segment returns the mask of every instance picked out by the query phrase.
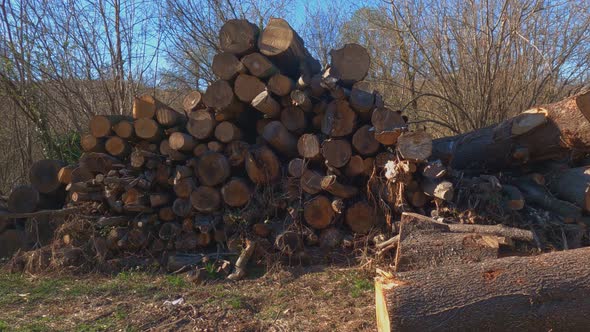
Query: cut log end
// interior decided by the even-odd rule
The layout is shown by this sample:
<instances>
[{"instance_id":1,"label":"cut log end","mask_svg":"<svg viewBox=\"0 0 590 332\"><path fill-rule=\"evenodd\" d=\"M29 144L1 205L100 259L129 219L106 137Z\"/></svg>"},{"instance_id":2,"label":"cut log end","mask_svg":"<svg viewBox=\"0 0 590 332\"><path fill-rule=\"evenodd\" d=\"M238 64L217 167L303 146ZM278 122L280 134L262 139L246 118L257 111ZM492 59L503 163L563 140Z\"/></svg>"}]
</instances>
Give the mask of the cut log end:
<instances>
[{"instance_id":1,"label":"cut log end","mask_svg":"<svg viewBox=\"0 0 590 332\"><path fill-rule=\"evenodd\" d=\"M312 228L317 229L323 229L328 227L332 221L334 217L334 212L331 206L331 200L325 196L319 195L304 203L304 217L306 221Z\"/></svg>"}]
</instances>

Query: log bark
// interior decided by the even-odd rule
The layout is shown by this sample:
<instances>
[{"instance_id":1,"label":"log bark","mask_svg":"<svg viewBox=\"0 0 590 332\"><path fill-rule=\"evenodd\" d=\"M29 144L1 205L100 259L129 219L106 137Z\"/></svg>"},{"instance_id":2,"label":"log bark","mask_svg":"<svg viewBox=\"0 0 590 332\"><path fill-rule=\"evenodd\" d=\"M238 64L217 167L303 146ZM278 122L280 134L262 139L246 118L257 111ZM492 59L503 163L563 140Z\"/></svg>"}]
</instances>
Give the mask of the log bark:
<instances>
[{"instance_id":1,"label":"log bark","mask_svg":"<svg viewBox=\"0 0 590 332\"><path fill-rule=\"evenodd\" d=\"M197 139L202 140L209 138L213 133L215 126L216 128L217 123L213 114L208 110L204 109L195 111L189 114L188 121L186 129L191 135Z\"/></svg>"},{"instance_id":2,"label":"log bark","mask_svg":"<svg viewBox=\"0 0 590 332\"><path fill-rule=\"evenodd\" d=\"M454 196L454 187L452 183L448 181L434 180L428 179L424 179L421 183L422 188L423 192L429 196L434 197L449 202L453 200Z\"/></svg>"},{"instance_id":3,"label":"log bark","mask_svg":"<svg viewBox=\"0 0 590 332\"><path fill-rule=\"evenodd\" d=\"M245 66L248 70L250 74L257 77L261 79L266 79L278 73L278 68L265 56L257 52L246 55L240 60Z\"/></svg>"},{"instance_id":4,"label":"log bark","mask_svg":"<svg viewBox=\"0 0 590 332\"><path fill-rule=\"evenodd\" d=\"M295 178L300 178L302 175L305 169L306 169L304 160L300 158L294 158L289 162L288 167L288 171L289 175Z\"/></svg>"},{"instance_id":5,"label":"log bark","mask_svg":"<svg viewBox=\"0 0 590 332\"><path fill-rule=\"evenodd\" d=\"M181 125L186 123L186 115L166 106L167 107L161 107L156 110L156 119L158 123L162 126L166 128L170 128Z\"/></svg>"},{"instance_id":6,"label":"log bark","mask_svg":"<svg viewBox=\"0 0 590 332\"><path fill-rule=\"evenodd\" d=\"M237 126L230 122L225 121L218 124L215 129L214 134L215 138L223 143L229 143L241 139L242 135L241 130Z\"/></svg>"},{"instance_id":7,"label":"log bark","mask_svg":"<svg viewBox=\"0 0 590 332\"><path fill-rule=\"evenodd\" d=\"M69 165L67 166L62 167L58 173L58 178L59 182L65 185L66 185L72 182L72 171L78 167L77 165Z\"/></svg>"},{"instance_id":8,"label":"log bark","mask_svg":"<svg viewBox=\"0 0 590 332\"><path fill-rule=\"evenodd\" d=\"M254 76L245 74L239 74L234 83L234 90L235 94L240 101L250 104L253 101L255 97L265 90L265 84L261 80Z\"/></svg>"},{"instance_id":9,"label":"log bark","mask_svg":"<svg viewBox=\"0 0 590 332\"><path fill-rule=\"evenodd\" d=\"M368 202L363 201L359 201L351 206L346 210L345 217L345 222L348 226L354 233L363 234L367 233L376 225L376 221L375 208L371 206Z\"/></svg>"},{"instance_id":10,"label":"log bark","mask_svg":"<svg viewBox=\"0 0 590 332\"><path fill-rule=\"evenodd\" d=\"M312 228L317 229L324 229L328 227L332 221L334 217L334 213L331 207L331 201L327 196L319 195L306 202L305 202L303 207L304 213L304 219Z\"/></svg>"},{"instance_id":11,"label":"log bark","mask_svg":"<svg viewBox=\"0 0 590 332\"><path fill-rule=\"evenodd\" d=\"M304 134L299 137L297 144L297 149L300 156L306 159L313 160L317 160L322 158L320 141L316 134Z\"/></svg>"},{"instance_id":12,"label":"log bark","mask_svg":"<svg viewBox=\"0 0 590 332\"><path fill-rule=\"evenodd\" d=\"M281 122L277 121L273 121L268 124L264 128L262 137L275 149L282 154L287 157L297 157L297 138L291 133L288 130Z\"/></svg>"},{"instance_id":13,"label":"log bark","mask_svg":"<svg viewBox=\"0 0 590 332\"><path fill-rule=\"evenodd\" d=\"M311 100L308 95L306 91L298 90L293 90L290 94L291 101L293 105L298 107L300 109L305 112L309 112L312 111L312 107L313 107Z\"/></svg>"},{"instance_id":14,"label":"log bark","mask_svg":"<svg viewBox=\"0 0 590 332\"><path fill-rule=\"evenodd\" d=\"M205 186L200 186L195 190L191 193L190 200L193 207L198 211L204 213L211 213L217 211L221 206L222 199L220 193L216 188Z\"/></svg>"},{"instance_id":15,"label":"log bark","mask_svg":"<svg viewBox=\"0 0 590 332\"><path fill-rule=\"evenodd\" d=\"M230 166L226 157L221 153L210 151L201 156L197 164L196 171L200 183L206 186L215 186L222 183L230 176L231 172Z\"/></svg>"},{"instance_id":16,"label":"log bark","mask_svg":"<svg viewBox=\"0 0 590 332\"><path fill-rule=\"evenodd\" d=\"M313 195L318 193L322 191L321 182L323 179L324 175L315 170L305 169L302 174L300 180L300 186L302 190L309 194Z\"/></svg>"},{"instance_id":17,"label":"log bark","mask_svg":"<svg viewBox=\"0 0 590 332\"><path fill-rule=\"evenodd\" d=\"M192 208L191 201L188 199L182 198L178 198L173 202L172 209L173 211L176 216L181 217L186 217L190 215L191 211L191 206Z\"/></svg>"},{"instance_id":18,"label":"log bark","mask_svg":"<svg viewBox=\"0 0 590 332\"><path fill-rule=\"evenodd\" d=\"M563 217L566 222L574 222L582 217L582 209L578 206L572 203L555 198L547 189L546 187L535 182L530 178L521 178L516 181L515 184L521 191L527 204L537 205L543 208L553 212L562 217Z\"/></svg>"},{"instance_id":19,"label":"log bark","mask_svg":"<svg viewBox=\"0 0 590 332\"><path fill-rule=\"evenodd\" d=\"M321 70L321 64L311 56L305 48L303 40L290 26L285 20L278 18L271 18L262 32L258 41L258 47L261 53L266 56L280 69L283 74L296 79L303 73L315 74Z\"/></svg>"},{"instance_id":20,"label":"log bark","mask_svg":"<svg viewBox=\"0 0 590 332\"><path fill-rule=\"evenodd\" d=\"M349 161L344 168L344 174L348 177L354 177L359 176L364 174L365 169L365 165L364 161L362 157L358 155L352 155Z\"/></svg>"},{"instance_id":21,"label":"log bark","mask_svg":"<svg viewBox=\"0 0 590 332\"><path fill-rule=\"evenodd\" d=\"M203 143L199 143L201 144L197 144L193 150L193 156L198 157L202 156L204 154L208 151L209 151L207 144Z\"/></svg>"},{"instance_id":22,"label":"log bark","mask_svg":"<svg viewBox=\"0 0 590 332\"><path fill-rule=\"evenodd\" d=\"M266 118L274 119L279 117L281 113L281 107L279 103L272 97L268 91L262 91L253 99L251 104L254 108L263 113Z\"/></svg>"},{"instance_id":23,"label":"log bark","mask_svg":"<svg viewBox=\"0 0 590 332\"><path fill-rule=\"evenodd\" d=\"M355 133L352 138L352 144L356 151L363 156L371 156L375 154L379 151L380 147L380 143L375 138L374 132L369 125L364 125L358 129Z\"/></svg>"},{"instance_id":24,"label":"log bark","mask_svg":"<svg viewBox=\"0 0 590 332\"><path fill-rule=\"evenodd\" d=\"M184 198L188 198L193 191L196 187L195 180L191 177L187 177L189 178L185 178L177 180L176 180L173 187L174 193L175 193L177 197Z\"/></svg>"},{"instance_id":25,"label":"log bark","mask_svg":"<svg viewBox=\"0 0 590 332\"><path fill-rule=\"evenodd\" d=\"M260 32L257 26L244 19L232 19L227 21L226 21L219 31L219 44L222 51L234 54L238 56L253 52L256 48L257 42Z\"/></svg>"},{"instance_id":26,"label":"log bark","mask_svg":"<svg viewBox=\"0 0 590 332\"><path fill-rule=\"evenodd\" d=\"M167 107L158 100L152 96L147 94L145 95L138 96L134 98L132 113L134 119L148 118L151 119L155 118L156 110L161 107Z\"/></svg>"},{"instance_id":27,"label":"log bark","mask_svg":"<svg viewBox=\"0 0 590 332\"><path fill-rule=\"evenodd\" d=\"M105 139L103 138L97 138L92 135L84 135L81 137L80 144L84 152L104 152L105 150Z\"/></svg>"},{"instance_id":28,"label":"log bark","mask_svg":"<svg viewBox=\"0 0 590 332\"><path fill-rule=\"evenodd\" d=\"M252 193L253 192L248 183L248 182L243 179L239 178L234 178L227 182L221 189L221 194L224 202L231 207L242 207L246 205L250 201Z\"/></svg>"},{"instance_id":29,"label":"log bark","mask_svg":"<svg viewBox=\"0 0 590 332\"><path fill-rule=\"evenodd\" d=\"M63 161L44 159L46 160L40 160L34 163L29 170L29 180L33 188L34 188L41 193L51 193L59 189L62 185L59 180L58 176L59 172L64 165Z\"/></svg>"},{"instance_id":30,"label":"log bark","mask_svg":"<svg viewBox=\"0 0 590 332\"><path fill-rule=\"evenodd\" d=\"M325 134L334 137L340 137L349 135L353 133L356 122L357 115L350 107L347 101L343 100L333 100L328 106L324 114L321 125L321 131Z\"/></svg>"},{"instance_id":31,"label":"log bark","mask_svg":"<svg viewBox=\"0 0 590 332\"><path fill-rule=\"evenodd\" d=\"M289 95L291 91L295 88L295 83L292 79L285 75L280 74L276 74L271 77L267 83L267 89L278 96L285 96Z\"/></svg>"},{"instance_id":32,"label":"log bark","mask_svg":"<svg viewBox=\"0 0 590 332\"><path fill-rule=\"evenodd\" d=\"M371 117L371 122L374 128L375 139L385 145L393 145L397 143L398 138L405 129L406 128L406 124L400 113L384 107L379 107L374 110Z\"/></svg>"},{"instance_id":33,"label":"log bark","mask_svg":"<svg viewBox=\"0 0 590 332\"><path fill-rule=\"evenodd\" d=\"M253 146L250 150L245 163L245 166L249 179L256 184L268 184L277 181L281 175L281 166L277 157L271 149L265 146Z\"/></svg>"},{"instance_id":34,"label":"log bark","mask_svg":"<svg viewBox=\"0 0 590 332\"><path fill-rule=\"evenodd\" d=\"M590 322L590 317L586 313L590 308L590 288L587 267L590 262L590 247L568 251L556 252L530 257L510 257L473 264L448 266L381 276L376 278L375 286L377 321L378 331L474 330L510 330L517 326L519 330L527 331L554 330L583 330Z\"/></svg>"},{"instance_id":35,"label":"log bark","mask_svg":"<svg viewBox=\"0 0 590 332\"><path fill-rule=\"evenodd\" d=\"M397 140L396 149L400 154L403 159L409 160L415 162L425 162L430 156L432 152L432 139L430 135L424 131L416 131L412 132L404 132Z\"/></svg>"},{"instance_id":36,"label":"log bark","mask_svg":"<svg viewBox=\"0 0 590 332\"><path fill-rule=\"evenodd\" d=\"M231 142L226 145L224 152L228 159L229 165L235 168L243 167L248 154L249 144L243 141L236 140Z\"/></svg>"},{"instance_id":37,"label":"log bark","mask_svg":"<svg viewBox=\"0 0 590 332\"><path fill-rule=\"evenodd\" d=\"M221 80L230 81L234 79L237 75L242 74L247 72L246 68L242 62L233 54L228 52L217 53L213 58L212 65L212 70L215 75Z\"/></svg>"},{"instance_id":38,"label":"log bark","mask_svg":"<svg viewBox=\"0 0 590 332\"><path fill-rule=\"evenodd\" d=\"M344 139L327 139L322 144L322 155L325 159L326 163L334 167L339 168L345 166L349 161L352 155L352 151L350 143Z\"/></svg>"},{"instance_id":39,"label":"log bark","mask_svg":"<svg viewBox=\"0 0 590 332\"><path fill-rule=\"evenodd\" d=\"M351 86L357 82L363 80L366 76L368 72L370 64L370 56L365 48L357 44L351 43L339 49L333 50L330 52L331 60L331 74L338 79L346 86Z\"/></svg>"},{"instance_id":40,"label":"log bark","mask_svg":"<svg viewBox=\"0 0 590 332\"><path fill-rule=\"evenodd\" d=\"M501 123L460 135L435 140L433 156L446 162L454 169L469 169L478 171L487 170L502 170L532 162L566 157L574 152L579 155L590 151L590 92L585 92L552 104L544 105L531 109ZM527 157L522 159L523 151Z\"/></svg>"},{"instance_id":41,"label":"log bark","mask_svg":"<svg viewBox=\"0 0 590 332\"><path fill-rule=\"evenodd\" d=\"M203 97L201 92L195 90L187 94L183 100L183 106L184 110L188 113L195 111L200 108L204 108L203 101ZM215 64L215 58L214 56L213 64ZM214 67L213 67L214 73L215 71Z\"/></svg>"},{"instance_id":42,"label":"log bark","mask_svg":"<svg viewBox=\"0 0 590 332\"><path fill-rule=\"evenodd\" d=\"M179 161L183 161L187 159L187 156L181 152L173 149L170 147L170 143L167 139L161 141L159 147L159 151L162 155L167 156L170 160Z\"/></svg>"}]
</instances>

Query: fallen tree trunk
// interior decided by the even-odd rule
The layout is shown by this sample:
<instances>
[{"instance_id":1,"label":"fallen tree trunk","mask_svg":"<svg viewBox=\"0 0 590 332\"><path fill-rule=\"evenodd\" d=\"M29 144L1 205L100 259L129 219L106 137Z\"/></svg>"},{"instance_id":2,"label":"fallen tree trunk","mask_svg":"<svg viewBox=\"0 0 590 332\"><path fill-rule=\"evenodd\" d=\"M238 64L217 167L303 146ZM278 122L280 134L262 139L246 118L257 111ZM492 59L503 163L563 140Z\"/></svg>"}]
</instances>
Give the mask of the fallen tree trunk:
<instances>
[{"instance_id":1,"label":"fallen tree trunk","mask_svg":"<svg viewBox=\"0 0 590 332\"><path fill-rule=\"evenodd\" d=\"M544 331L555 330L561 331L584 330L590 323L590 247L574 250L555 252L532 257L511 257L471 264L446 266L379 276L375 280L377 323L378 331L479 330L498 330Z\"/></svg>"},{"instance_id":2,"label":"fallen tree trunk","mask_svg":"<svg viewBox=\"0 0 590 332\"><path fill-rule=\"evenodd\" d=\"M563 100L559 102L534 108L498 124L453 137L442 138L433 141L433 158L447 161L454 169L487 170L501 170L533 161L553 159L570 155L573 151L580 153L590 152L590 91Z\"/></svg>"}]
</instances>

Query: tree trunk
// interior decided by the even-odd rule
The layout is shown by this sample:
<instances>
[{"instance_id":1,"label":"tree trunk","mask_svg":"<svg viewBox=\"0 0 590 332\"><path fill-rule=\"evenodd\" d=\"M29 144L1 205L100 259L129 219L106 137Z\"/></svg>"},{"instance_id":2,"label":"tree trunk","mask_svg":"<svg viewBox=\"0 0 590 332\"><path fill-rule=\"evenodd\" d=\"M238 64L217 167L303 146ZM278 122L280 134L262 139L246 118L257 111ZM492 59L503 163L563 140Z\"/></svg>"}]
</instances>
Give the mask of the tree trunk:
<instances>
[{"instance_id":1,"label":"tree trunk","mask_svg":"<svg viewBox=\"0 0 590 332\"><path fill-rule=\"evenodd\" d=\"M281 123L290 131L298 134L303 132L307 129L307 124L305 114L303 110L298 107L291 106L283 109L280 116Z\"/></svg>"},{"instance_id":2,"label":"tree trunk","mask_svg":"<svg viewBox=\"0 0 590 332\"><path fill-rule=\"evenodd\" d=\"M556 172L548 178L548 186L552 193L553 193L559 198L575 204L580 207L585 211L590 211L590 166L584 166L586 167L573 168L558 172Z\"/></svg>"},{"instance_id":3,"label":"tree trunk","mask_svg":"<svg viewBox=\"0 0 590 332\"><path fill-rule=\"evenodd\" d=\"M322 144L322 155L325 159L326 163L334 167L339 168L345 166L349 161L352 155L351 145L348 140L342 139L327 139Z\"/></svg>"},{"instance_id":4,"label":"tree trunk","mask_svg":"<svg viewBox=\"0 0 590 332\"><path fill-rule=\"evenodd\" d=\"M223 52L215 55L212 62L212 70L215 75L221 80L230 81L234 79L237 75L242 74L247 72L246 68L242 62L233 54L227 52Z\"/></svg>"},{"instance_id":5,"label":"tree trunk","mask_svg":"<svg viewBox=\"0 0 590 332\"><path fill-rule=\"evenodd\" d=\"M132 113L133 115L133 119L141 119L143 118L154 119L158 108L163 108L168 107L152 96L147 94L134 98Z\"/></svg>"},{"instance_id":6,"label":"tree trunk","mask_svg":"<svg viewBox=\"0 0 590 332\"><path fill-rule=\"evenodd\" d=\"M257 77L261 79L266 79L278 73L278 69L274 65L268 58L263 55L259 53L252 53L245 56L240 60L245 66L248 70L250 74Z\"/></svg>"},{"instance_id":7,"label":"tree trunk","mask_svg":"<svg viewBox=\"0 0 590 332\"><path fill-rule=\"evenodd\" d=\"M350 107L347 101L343 100L333 100L328 106L324 114L321 125L321 131L325 134L334 137L340 137L349 135L353 133L356 122L357 115Z\"/></svg>"},{"instance_id":8,"label":"tree trunk","mask_svg":"<svg viewBox=\"0 0 590 332\"><path fill-rule=\"evenodd\" d=\"M189 114L189 117L186 130L194 137L200 140L208 139L212 135L217 123L213 114L208 110L204 110L195 111Z\"/></svg>"},{"instance_id":9,"label":"tree trunk","mask_svg":"<svg viewBox=\"0 0 590 332\"><path fill-rule=\"evenodd\" d=\"M204 186L200 186L195 190L191 193L190 199L192 206L198 211L204 213L211 213L217 211L221 206L222 201L221 196L219 192L216 188Z\"/></svg>"},{"instance_id":10,"label":"tree trunk","mask_svg":"<svg viewBox=\"0 0 590 332\"><path fill-rule=\"evenodd\" d=\"M238 178L234 178L227 182L221 189L221 194L224 202L231 207L243 207L251 200L252 190L247 182L243 179Z\"/></svg>"},{"instance_id":11,"label":"tree trunk","mask_svg":"<svg viewBox=\"0 0 590 332\"><path fill-rule=\"evenodd\" d=\"M508 168L535 161L547 160L567 156L575 151L576 155L590 152L590 91L563 100L553 104L539 106L498 124L453 137L443 138L435 140L433 157L448 162L451 167L455 169L488 170L504 170Z\"/></svg>"},{"instance_id":12,"label":"tree trunk","mask_svg":"<svg viewBox=\"0 0 590 332\"><path fill-rule=\"evenodd\" d=\"M105 137L111 135L112 131L112 127L118 123L125 120L129 120L129 116L117 115L95 115L90 121L89 126L91 135L97 138Z\"/></svg>"},{"instance_id":13,"label":"tree trunk","mask_svg":"<svg viewBox=\"0 0 590 332\"><path fill-rule=\"evenodd\" d=\"M134 123L134 127L136 135L140 138L150 142L154 142L159 141L162 135L162 130L156 121L150 118L139 118Z\"/></svg>"},{"instance_id":14,"label":"tree trunk","mask_svg":"<svg viewBox=\"0 0 590 332\"><path fill-rule=\"evenodd\" d=\"M260 31L257 26L244 19L232 19L227 21L226 21L219 31L219 43L222 51L231 53L239 56L254 52Z\"/></svg>"},{"instance_id":15,"label":"tree trunk","mask_svg":"<svg viewBox=\"0 0 590 332\"><path fill-rule=\"evenodd\" d=\"M113 126L112 129L117 136L123 139L128 140L132 139L134 136L134 129L133 122L130 120L122 120Z\"/></svg>"},{"instance_id":16,"label":"tree trunk","mask_svg":"<svg viewBox=\"0 0 590 332\"><path fill-rule=\"evenodd\" d=\"M350 86L364 79L368 72L370 64L370 56L365 48L357 44L351 43L339 49L333 50L330 52L331 60L331 75L337 78L346 86Z\"/></svg>"},{"instance_id":17,"label":"tree trunk","mask_svg":"<svg viewBox=\"0 0 590 332\"><path fill-rule=\"evenodd\" d=\"M353 109L358 112L365 113L370 111L374 107L375 101L374 91L369 82L363 81L355 83L352 87L350 95L350 104Z\"/></svg>"},{"instance_id":18,"label":"tree trunk","mask_svg":"<svg viewBox=\"0 0 590 332\"><path fill-rule=\"evenodd\" d=\"M230 84L226 81L222 80L218 80L209 85L203 97L203 101L205 105L220 111L230 117L240 113L243 109L244 105L238 101Z\"/></svg>"},{"instance_id":19,"label":"tree trunk","mask_svg":"<svg viewBox=\"0 0 590 332\"><path fill-rule=\"evenodd\" d=\"M378 331L476 330L512 330L517 326L521 331L582 330L590 323L590 316L583 314L590 311L590 288L588 266L590 262L590 247L529 257L511 257L464 265L452 265L377 277L375 283L377 321Z\"/></svg>"},{"instance_id":20,"label":"tree trunk","mask_svg":"<svg viewBox=\"0 0 590 332\"><path fill-rule=\"evenodd\" d=\"M196 169L196 172L199 178L200 183L205 186L215 186L222 183L230 176L231 172L230 166L227 159L223 154L216 152L211 152L211 151L204 154L198 161Z\"/></svg>"},{"instance_id":21,"label":"tree trunk","mask_svg":"<svg viewBox=\"0 0 590 332\"><path fill-rule=\"evenodd\" d=\"M304 217L306 221L312 228L317 229L324 229L328 227L332 221L334 217L334 213L331 207L331 200L325 196L319 195L304 203Z\"/></svg>"}]
</instances>

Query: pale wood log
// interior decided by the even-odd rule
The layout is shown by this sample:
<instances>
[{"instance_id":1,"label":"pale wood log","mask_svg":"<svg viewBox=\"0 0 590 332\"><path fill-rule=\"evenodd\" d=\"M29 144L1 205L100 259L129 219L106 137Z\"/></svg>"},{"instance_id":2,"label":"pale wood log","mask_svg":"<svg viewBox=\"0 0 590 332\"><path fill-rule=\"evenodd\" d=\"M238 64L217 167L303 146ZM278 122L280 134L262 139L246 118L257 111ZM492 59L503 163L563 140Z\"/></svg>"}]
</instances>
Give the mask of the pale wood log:
<instances>
[{"instance_id":1,"label":"pale wood log","mask_svg":"<svg viewBox=\"0 0 590 332\"><path fill-rule=\"evenodd\" d=\"M137 136L142 139L150 142L154 142L159 141L162 135L162 129L155 120L145 117L147 118L143 118L137 119L134 123L134 129Z\"/></svg>"},{"instance_id":2,"label":"pale wood log","mask_svg":"<svg viewBox=\"0 0 590 332\"><path fill-rule=\"evenodd\" d=\"M163 107L159 107L156 111L156 119L158 123L162 126L166 128L171 128L185 124L187 119L185 114L177 111L167 106Z\"/></svg>"},{"instance_id":3,"label":"pale wood log","mask_svg":"<svg viewBox=\"0 0 590 332\"><path fill-rule=\"evenodd\" d=\"M115 157L121 158L125 157L129 155L131 151L129 144L123 139L117 136L112 136L107 139L105 146L105 150L111 155Z\"/></svg>"},{"instance_id":4,"label":"pale wood log","mask_svg":"<svg viewBox=\"0 0 590 332\"><path fill-rule=\"evenodd\" d=\"M66 185L72 182L72 171L78 167L78 165L68 165L63 167L62 167L58 173L58 178L59 182L65 185Z\"/></svg>"},{"instance_id":5,"label":"pale wood log","mask_svg":"<svg viewBox=\"0 0 590 332\"><path fill-rule=\"evenodd\" d=\"M122 120L113 126L112 129L117 136L123 139L128 140L132 139L134 136L134 129L133 122L130 120Z\"/></svg>"},{"instance_id":6,"label":"pale wood log","mask_svg":"<svg viewBox=\"0 0 590 332\"><path fill-rule=\"evenodd\" d=\"M171 134L168 140L171 149L179 151L183 151L188 152L193 150L197 143L197 141L190 135L179 132Z\"/></svg>"},{"instance_id":7,"label":"pale wood log","mask_svg":"<svg viewBox=\"0 0 590 332\"><path fill-rule=\"evenodd\" d=\"M137 96L134 98L133 107L132 111L133 119L137 119L146 118L151 119L155 118L156 110L161 107L165 107L165 105L155 98L153 96L145 94L146 95Z\"/></svg>"},{"instance_id":8,"label":"pale wood log","mask_svg":"<svg viewBox=\"0 0 590 332\"><path fill-rule=\"evenodd\" d=\"M416 131L412 132L404 132L397 140L396 149L404 159L416 162L423 162L427 160L432 153L432 139L430 135L424 131Z\"/></svg>"},{"instance_id":9,"label":"pale wood log","mask_svg":"<svg viewBox=\"0 0 590 332\"><path fill-rule=\"evenodd\" d=\"M187 130L191 135L197 139L202 140L211 137L217 124L213 114L208 110L204 109L202 110L198 110L191 113L189 115L187 126Z\"/></svg>"},{"instance_id":10,"label":"pale wood log","mask_svg":"<svg viewBox=\"0 0 590 332\"><path fill-rule=\"evenodd\" d=\"M297 148L300 156L306 159L315 160L321 159L322 155L321 154L321 147L319 138L314 134L304 134L298 138Z\"/></svg>"},{"instance_id":11,"label":"pale wood log","mask_svg":"<svg viewBox=\"0 0 590 332\"><path fill-rule=\"evenodd\" d=\"M105 137L111 135L112 131L112 127L121 121L127 120L131 119L127 116L121 115L96 115L90 120L89 127L91 135L97 138Z\"/></svg>"},{"instance_id":12,"label":"pale wood log","mask_svg":"<svg viewBox=\"0 0 590 332\"><path fill-rule=\"evenodd\" d=\"M452 183L448 181L434 180L426 178L421 182L422 191L429 196L438 198L439 199L450 202L454 197L454 187Z\"/></svg>"},{"instance_id":13,"label":"pale wood log","mask_svg":"<svg viewBox=\"0 0 590 332\"><path fill-rule=\"evenodd\" d=\"M216 152L220 153L224 151L225 147L226 146L222 143L217 141L211 141L207 143L207 145L208 151L212 152Z\"/></svg>"}]
</instances>

